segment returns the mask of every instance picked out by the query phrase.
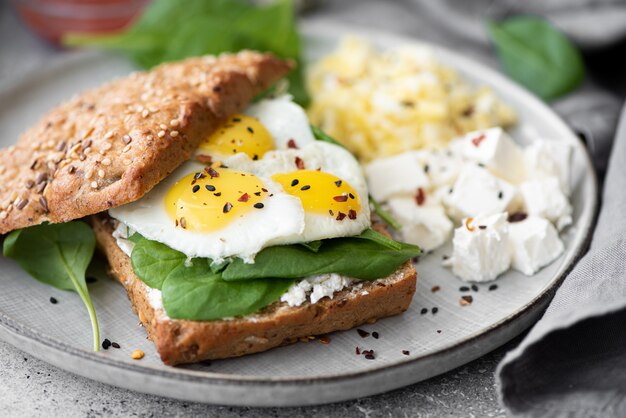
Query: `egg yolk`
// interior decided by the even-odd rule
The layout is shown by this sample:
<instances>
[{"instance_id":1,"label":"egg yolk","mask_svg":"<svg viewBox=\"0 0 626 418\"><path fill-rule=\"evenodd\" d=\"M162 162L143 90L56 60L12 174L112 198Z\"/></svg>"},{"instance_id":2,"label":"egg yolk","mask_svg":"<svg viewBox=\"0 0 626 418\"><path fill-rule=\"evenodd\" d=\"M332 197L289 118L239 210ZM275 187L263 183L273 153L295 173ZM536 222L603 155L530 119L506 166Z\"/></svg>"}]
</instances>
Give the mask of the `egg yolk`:
<instances>
[{"instance_id":1,"label":"egg yolk","mask_svg":"<svg viewBox=\"0 0 626 418\"><path fill-rule=\"evenodd\" d=\"M300 170L289 173L274 174L272 178L283 186L286 192L299 198L305 211L311 213L326 214L341 222L344 218L355 219L361 207L360 199L354 188L346 182L332 174L315 170Z\"/></svg>"},{"instance_id":2,"label":"egg yolk","mask_svg":"<svg viewBox=\"0 0 626 418\"><path fill-rule=\"evenodd\" d=\"M258 119L246 115L238 114L231 117L218 129L204 140L201 144L198 149L202 154L218 154L222 155L235 154L242 152L246 154L254 160L261 158L266 152L275 148L272 136Z\"/></svg>"},{"instance_id":3,"label":"egg yolk","mask_svg":"<svg viewBox=\"0 0 626 418\"><path fill-rule=\"evenodd\" d=\"M267 190L261 180L252 174L224 168L215 168L207 167L201 172L189 174L177 182L167 193L165 197L165 205L167 213L175 222L177 227L192 231L205 232L218 230L226 226L234 220L253 210L262 210L264 206L262 202L267 194Z\"/></svg>"}]
</instances>

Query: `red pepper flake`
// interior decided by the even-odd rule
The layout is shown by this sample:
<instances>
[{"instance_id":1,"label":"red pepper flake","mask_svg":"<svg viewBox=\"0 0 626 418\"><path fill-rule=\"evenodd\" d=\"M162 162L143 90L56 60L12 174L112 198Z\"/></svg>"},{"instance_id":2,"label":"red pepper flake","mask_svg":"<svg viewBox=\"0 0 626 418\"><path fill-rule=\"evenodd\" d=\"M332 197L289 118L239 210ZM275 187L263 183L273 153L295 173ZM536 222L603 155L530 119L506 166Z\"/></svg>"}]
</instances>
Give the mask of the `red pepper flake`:
<instances>
[{"instance_id":1,"label":"red pepper flake","mask_svg":"<svg viewBox=\"0 0 626 418\"><path fill-rule=\"evenodd\" d=\"M474 146L479 147L482 141L486 138L484 133L481 133L481 134L472 139L471 141Z\"/></svg>"},{"instance_id":2,"label":"red pepper flake","mask_svg":"<svg viewBox=\"0 0 626 418\"><path fill-rule=\"evenodd\" d=\"M345 219L346 215L345 213L339 212L338 213L338 214L336 218L336 220L341 221L344 219Z\"/></svg>"},{"instance_id":3,"label":"red pepper flake","mask_svg":"<svg viewBox=\"0 0 626 418\"><path fill-rule=\"evenodd\" d=\"M459 302L461 306L465 306L470 305L473 301L473 297L470 295L464 295L460 298Z\"/></svg>"},{"instance_id":4,"label":"red pepper flake","mask_svg":"<svg viewBox=\"0 0 626 418\"><path fill-rule=\"evenodd\" d=\"M526 219L528 215L525 213L521 212L517 212L512 214L508 216L508 222L513 223L520 222Z\"/></svg>"},{"instance_id":5,"label":"red pepper flake","mask_svg":"<svg viewBox=\"0 0 626 418\"><path fill-rule=\"evenodd\" d=\"M197 157L196 155L196 160L204 164L211 164L212 162L212 157L207 155L198 155Z\"/></svg>"},{"instance_id":6,"label":"red pepper flake","mask_svg":"<svg viewBox=\"0 0 626 418\"><path fill-rule=\"evenodd\" d=\"M370 334L370 333L366 331L361 329L357 329L357 332L361 338L365 338L369 336Z\"/></svg>"},{"instance_id":7,"label":"red pepper flake","mask_svg":"<svg viewBox=\"0 0 626 418\"><path fill-rule=\"evenodd\" d=\"M424 204L426 197L423 188L421 188L421 187L417 189L417 193L415 199L416 202L418 206L422 206Z\"/></svg>"},{"instance_id":8,"label":"red pepper flake","mask_svg":"<svg viewBox=\"0 0 626 418\"><path fill-rule=\"evenodd\" d=\"M218 172L212 167L207 167L209 168L205 169L210 176L212 178L219 177L219 172Z\"/></svg>"},{"instance_id":9,"label":"red pepper flake","mask_svg":"<svg viewBox=\"0 0 626 418\"><path fill-rule=\"evenodd\" d=\"M247 202L250 198L249 194L247 193L245 193L239 197L238 200L240 202Z\"/></svg>"},{"instance_id":10,"label":"red pepper flake","mask_svg":"<svg viewBox=\"0 0 626 418\"><path fill-rule=\"evenodd\" d=\"M319 339L320 343L325 344L330 344L331 340L330 337L326 336L320 336Z\"/></svg>"},{"instance_id":11,"label":"red pepper flake","mask_svg":"<svg viewBox=\"0 0 626 418\"><path fill-rule=\"evenodd\" d=\"M334 200L338 202L346 202L348 200L348 196L346 195L340 195L338 196L334 196L333 199Z\"/></svg>"},{"instance_id":12,"label":"red pepper flake","mask_svg":"<svg viewBox=\"0 0 626 418\"><path fill-rule=\"evenodd\" d=\"M360 349L357 345L355 348L355 353L356 355L360 355L361 353Z\"/></svg>"},{"instance_id":13,"label":"red pepper flake","mask_svg":"<svg viewBox=\"0 0 626 418\"><path fill-rule=\"evenodd\" d=\"M230 212L233 206L232 205L230 202L228 202L224 205L223 209L223 213L227 213Z\"/></svg>"},{"instance_id":14,"label":"red pepper flake","mask_svg":"<svg viewBox=\"0 0 626 418\"><path fill-rule=\"evenodd\" d=\"M364 355L366 359L370 360L374 360L375 358L375 354L373 350L366 350L362 352Z\"/></svg>"},{"instance_id":15,"label":"red pepper flake","mask_svg":"<svg viewBox=\"0 0 626 418\"><path fill-rule=\"evenodd\" d=\"M303 160L299 157L295 157L295 164L297 168L301 170L305 168L305 165Z\"/></svg>"},{"instance_id":16,"label":"red pepper flake","mask_svg":"<svg viewBox=\"0 0 626 418\"><path fill-rule=\"evenodd\" d=\"M470 217L466 219L465 224L466 227L468 231L473 232L475 231L475 227L471 225L473 219L474 218Z\"/></svg>"},{"instance_id":17,"label":"red pepper flake","mask_svg":"<svg viewBox=\"0 0 626 418\"><path fill-rule=\"evenodd\" d=\"M348 213L348 215L349 219L354 220L357 218L357 214L355 210L350 209Z\"/></svg>"},{"instance_id":18,"label":"red pepper flake","mask_svg":"<svg viewBox=\"0 0 626 418\"><path fill-rule=\"evenodd\" d=\"M438 292L440 290L440 286L434 286L431 288L431 292L434 293Z\"/></svg>"},{"instance_id":19,"label":"red pepper flake","mask_svg":"<svg viewBox=\"0 0 626 418\"><path fill-rule=\"evenodd\" d=\"M291 149L298 149L298 147L294 139L289 139L287 143L287 147Z\"/></svg>"}]
</instances>

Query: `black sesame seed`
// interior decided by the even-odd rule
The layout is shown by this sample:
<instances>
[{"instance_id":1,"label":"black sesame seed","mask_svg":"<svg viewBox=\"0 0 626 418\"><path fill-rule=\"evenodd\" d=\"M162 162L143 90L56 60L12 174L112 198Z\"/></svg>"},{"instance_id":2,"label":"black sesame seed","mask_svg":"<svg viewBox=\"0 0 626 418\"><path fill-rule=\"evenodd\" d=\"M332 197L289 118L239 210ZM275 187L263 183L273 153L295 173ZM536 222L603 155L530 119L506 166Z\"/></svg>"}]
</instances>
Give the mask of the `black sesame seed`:
<instances>
[{"instance_id":1,"label":"black sesame seed","mask_svg":"<svg viewBox=\"0 0 626 418\"><path fill-rule=\"evenodd\" d=\"M485 225L479 225L478 228L482 230L486 229L488 227Z\"/></svg>"},{"instance_id":2,"label":"black sesame seed","mask_svg":"<svg viewBox=\"0 0 626 418\"><path fill-rule=\"evenodd\" d=\"M433 313L431 314L436 314L438 311L438 307L433 307L431 311Z\"/></svg>"},{"instance_id":3,"label":"black sesame seed","mask_svg":"<svg viewBox=\"0 0 626 418\"><path fill-rule=\"evenodd\" d=\"M428 311L428 309L426 308L422 308L420 312L421 315L425 315Z\"/></svg>"},{"instance_id":4,"label":"black sesame seed","mask_svg":"<svg viewBox=\"0 0 626 418\"><path fill-rule=\"evenodd\" d=\"M372 337L376 339L380 338L379 337L379 333L377 332L372 332Z\"/></svg>"},{"instance_id":5,"label":"black sesame seed","mask_svg":"<svg viewBox=\"0 0 626 418\"><path fill-rule=\"evenodd\" d=\"M361 338L365 338L369 336L370 334L370 333L366 331L361 329L357 329L357 332Z\"/></svg>"},{"instance_id":6,"label":"black sesame seed","mask_svg":"<svg viewBox=\"0 0 626 418\"><path fill-rule=\"evenodd\" d=\"M369 360L374 360L375 358L374 354L367 354L366 353L365 358Z\"/></svg>"},{"instance_id":7,"label":"black sesame seed","mask_svg":"<svg viewBox=\"0 0 626 418\"><path fill-rule=\"evenodd\" d=\"M299 184L299 180L295 179L293 181L292 179L291 186L293 187Z\"/></svg>"},{"instance_id":8,"label":"black sesame seed","mask_svg":"<svg viewBox=\"0 0 626 418\"><path fill-rule=\"evenodd\" d=\"M94 277L90 276L86 278L86 283L94 283L98 280Z\"/></svg>"},{"instance_id":9,"label":"black sesame seed","mask_svg":"<svg viewBox=\"0 0 626 418\"><path fill-rule=\"evenodd\" d=\"M254 192L254 195L259 196L261 196L261 192Z\"/></svg>"},{"instance_id":10,"label":"black sesame seed","mask_svg":"<svg viewBox=\"0 0 626 418\"><path fill-rule=\"evenodd\" d=\"M305 191L310 189L312 187L309 185L304 185L306 186L302 186L300 190Z\"/></svg>"},{"instance_id":11,"label":"black sesame seed","mask_svg":"<svg viewBox=\"0 0 626 418\"><path fill-rule=\"evenodd\" d=\"M407 356L410 355L410 351L408 350L402 350L402 354L407 355Z\"/></svg>"},{"instance_id":12,"label":"black sesame seed","mask_svg":"<svg viewBox=\"0 0 626 418\"><path fill-rule=\"evenodd\" d=\"M104 341L102 343L102 347L104 350L108 350L111 346L111 341L108 339L104 339Z\"/></svg>"},{"instance_id":13,"label":"black sesame seed","mask_svg":"<svg viewBox=\"0 0 626 418\"><path fill-rule=\"evenodd\" d=\"M429 171L429 166L427 163L425 166L424 164L423 171L426 173L430 172Z\"/></svg>"},{"instance_id":14,"label":"black sesame seed","mask_svg":"<svg viewBox=\"0 0 626 418\"><path fill-rule=\"evenodd\" d=\"M471 287L472 290L476 292L480 291L479 290L479 289L477 285L473 284Z\"/></svg>"},{"instance_id":15,"label":"black sesame seed","mask_svg":"<svg viewBox=\"0 0 626 418\"><path fill-rule=\"evenodd\" d=\"M247 127L247 130L248 132L253 134L254 132L253 128L249 127Z\"/></svg>"},{"instance_id":16,"label":"black sesame seed","mask_svg":"<svg viewBox=\"0 0 626 418\"><path fill-rule=\"evenodd\" d=\"M355 196L351 193L349 193L350 200L351 199L355 199Z\"/></svg>"},{"instance_id":17,"label":"black sesame seed","mask_svg":"<svg viewBox=\"0 0 626 418\"><path fill-rule=\"evenodd\" d=\"M59 301L55 298L53 297L50 297L50 303L55 304L59 303L57 302Z\"/></svg>"},{"instance_id":18,"label":"black sesame seed","mask_svg":"<svg viewBox=\"0 0 626 418\"><path fill-rule=\"evenodd\" d=\"M259 159L259 156L256 154L253 155L253 160L256 161Z\"/></svg>"},{"instance_id":19,"label":"black sesame seed","mask_svg":"<svg viewBox=\"0 0 626 418\"><path fill-rule=\"evenodd\" d=\"M501 199L503 198L503 193L501 190L498 194L498 198Z\"/></svg>"},{"instance_id":20,"label":"black sesame seed","mask_svg":"<svg viewBox=\"0 0 626 418\"><path fill-rule=\"evenodd\" d=\"M111 345L114 348L119 349L122 347L116 342L112 342Z\"/></svg>"},{"instance_id":21,"label":"black sesame seed","mask_svg":"<svg viewBox=\"0 0 626 418\"><path fill-rule=\"evenodd\" d=\"M263 203L256 203L252 206L254 206L254 208L261 209L265 206L264 205Z\"/></svg>"},{"instance_id":22,"label":"black sesame seed","mask_svg":"<svg viewBox=\"0 0 626 418\"><path fill-rule=\"evenodd\" d=\"M195 193L199 191L200 190L200 186L199 185L195 185L192 189L192 192Z\"/></svg>"},{"instance_id":23,"label":"black sesame seed","mask_svg":"<svg viewBox=\"0 0 626 418\"><path fill-rule=\"evenodd\" d=\"M233 118L232 121L235 122L239 122L242 120L239 118Z\"/></svg>"},{"instance_id":24,"label":"black sesame seed","mask_svg":"<svg viewBox=\"0 0 626 418\"><path fill-rule=\"evenodd\" d=\"M461 286L459 289L459 291L463 292L467 292L470 291L470 288L466 286Z\"/></svg>"},{"instance_id":25,"label":"black sesame seed","mask_svg":"<svg viewBox=\"0 0 626 418\"><path fill-rule=\"evenodd\" d=\"M223 209L223 213L229 213L232 208L233 207L231 203L229 202L228 202L224 205Z\"/></svg>"},{"instance_id":26,"label":"black sesame seed","mask_svg":"<svg viewBox=\"0 0 626 418\"><path fill-rule=\"evenodd\" d=\"M489 291L493 291L497 289L498 287L498 285L497 284L493 284L491 285L490 285L488 289Z\"/></svg>"},{"instance_id":27,"label":"black sesame seed","mask_svg":"<svg viewBox=\"0 0 626 418\"><path fill-rule=\"evenodd\" d=\"M342 180L337 180L339 181L335 181L335 185L338 187L340 187L342 183Z\"/></svg>"},{"instance_id":28,"label":"black sesame seed","mask_svg":"<svg viewBox=\"0 0 626 418\"><path fill-rule=\"evenodd\" d=\"M217 196L217 197L221 196L221 192L217 192L213 194L215 195L213 196Z\"/></svg>"},{"instance_id":29,"label":"black sesame seed","mask_svg":"<svg viewBox=\"0 0 626 418\"><path fill-rule=\"evenodd\" d=\"M211 192L216 190L215 186L211 185L205 185L205 187L208 191L212 191Z\"/></svg>"}]
</instances>

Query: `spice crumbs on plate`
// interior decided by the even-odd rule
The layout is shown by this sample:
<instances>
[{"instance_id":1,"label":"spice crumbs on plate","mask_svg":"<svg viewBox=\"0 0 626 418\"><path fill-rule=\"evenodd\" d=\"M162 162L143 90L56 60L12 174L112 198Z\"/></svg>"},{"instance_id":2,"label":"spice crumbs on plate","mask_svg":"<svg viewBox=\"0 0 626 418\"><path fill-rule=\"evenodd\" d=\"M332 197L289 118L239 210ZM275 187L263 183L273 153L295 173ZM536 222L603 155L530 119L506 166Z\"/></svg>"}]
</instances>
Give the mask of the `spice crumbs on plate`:
<instances>
[{"instance_id":1,"label":"spice crumbs on plate","mask_svg":"<svg viewBox=\"0 0 626 418\"><path fill-rule=\"evenodd\" d=\"M498 287L498 285L497 284L493 284L491 285L490 285L488 289L489 291L493 291L497 289Z\"/></svg>"},{"instance_id":2,"label":"spice crumbs on plate","mask_svg":"<svg viewBox=\"0 0 626 418\"><path fill-rule=\"evenodd\" d=\"M465 295L460 298L459 303L461 306L465 306L470 305L473 301L473 297L470 295Z\"/></svg>"},{"instance_id":3,"label":"spice crumbs on plate","mask_svg":"<svg viewBox=\"0 0 626 418\"><path fill-rule=\"evenodd\" d=\"M57 302L59 301L55 298L53 297L50 297L50 303L55 304L59 303Z\"/></svg>"},{"instance_id":4,"label":"spice crumbs on plate","mask_svg":"<svg viewBox=\"0 0 626 418\"><path fill-rule=\"evenodd\" d=\"M369 336L370 334L370 333L366 331L361 329L357 329L357 331L359 335L361 338L365 338Z\"/></svg>"},{"instance_id":5,"label":"spice crumbs on plate","mask_svg":"<svg viewBox=\"0 0 626 418\"><path fill-rule=\"evenodd\" d=\"M402 350L402 354L406 355L406 356L410 355L410 351L408 350Z\"/></svg>"},{"instance_id":6,"label":"spice crumbs on plate","mask_svg":"<svg viewBox=\"0 0 626 418\"><path fill-rule=\"evenodd\" d=\"M132 359L139 360L143 358L145 354L144 353L142 350L137 349L132 352L131 357Z\"/></svg>"},{"instance_id":7,"label":"spice crumbs on plate","mask_svg":"<svg viewBox=\"0 0 626 418\"><path fill-rule=\"evenodd\" d=\"M440 290L440 286L434 286L431 288L431 292L434 293L438 292Z\"/></svg>"},{"instance_id":8,"label":"spice crumbs on plate","mask_svg":"<svg viewBox=\"0 0 626 418\"><path fill-rule=\"evenodd\" d=\"M331 340L330 337L326 336L320 336L319 339L320 343L325 344L330 344Z\"/></svg>"},{"instance_id":9,"label":"spice crumbs on plate","mask_svg":"<svg viewBox=\"0 0 626 418\"><path fill-rule=\"evenodd\" d=\"M111 346L111 341L108 339L104 339L104 341L102 343L102 347L104 350L108 350Z\"/></svg>"},{"instance_id":10,"label":"spice crumbs on plate","mask_svg":"<svg viewBox=\"0 0 626 418\"><path fill-rule=\"evenodd\" d=\"M377 332L372 332L372 337L376 339L380 338L379 337L379 333Z\"/></svg>"}]
</instances>

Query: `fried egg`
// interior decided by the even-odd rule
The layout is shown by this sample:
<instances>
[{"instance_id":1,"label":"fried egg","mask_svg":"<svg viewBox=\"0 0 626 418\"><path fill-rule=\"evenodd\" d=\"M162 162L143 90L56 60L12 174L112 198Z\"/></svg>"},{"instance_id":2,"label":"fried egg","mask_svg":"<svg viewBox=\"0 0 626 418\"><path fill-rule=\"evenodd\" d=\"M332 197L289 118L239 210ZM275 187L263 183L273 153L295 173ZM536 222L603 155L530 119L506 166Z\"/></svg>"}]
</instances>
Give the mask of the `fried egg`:
<instances>
[{"instance_id":1,"label":"fried egg","mask_svg":"<svg viewBox=\"0 0 626 418\"><path fill-rule=\"evenodd\" d=\"M160 242L191 257L205 257L218 262L236 256L252 263L256 253L268 246L306 242L322 239L356 235L370 226L367 185L361 168L353 155L341 147L314 139L303 110L289 100L282 98L261 102L248 108L245 113L231 117L199 147L197 155L209 157L204 164L194 161L186 163L138 201L110 210L110 215L148 239Z\"/></svg>"}]
</instances>

